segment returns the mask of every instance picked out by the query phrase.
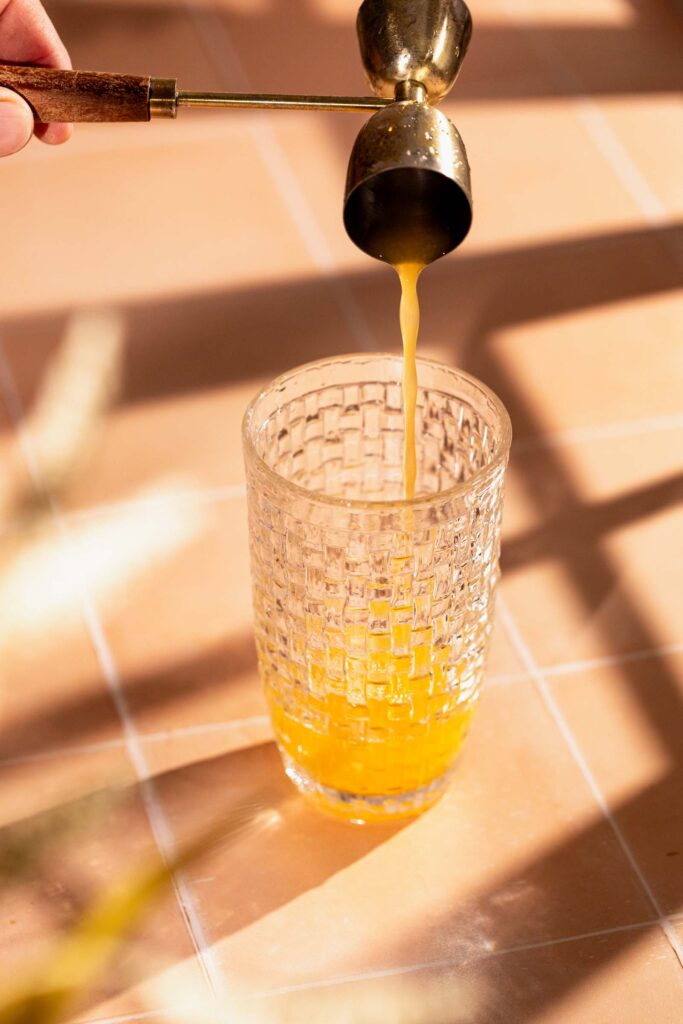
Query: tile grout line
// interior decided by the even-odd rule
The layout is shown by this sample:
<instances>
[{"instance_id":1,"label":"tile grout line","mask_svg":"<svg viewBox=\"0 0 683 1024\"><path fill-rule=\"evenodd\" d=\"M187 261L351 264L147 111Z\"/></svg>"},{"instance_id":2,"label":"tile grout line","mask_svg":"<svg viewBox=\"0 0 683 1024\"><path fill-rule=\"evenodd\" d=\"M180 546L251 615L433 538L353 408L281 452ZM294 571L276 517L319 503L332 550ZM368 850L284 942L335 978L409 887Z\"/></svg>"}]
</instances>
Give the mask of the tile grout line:
<instances>
[{"instance_id":1,"label":"tile grout line","mask_svg":"<svg viewBox=\"0 0 683 1024\"><path fill-rule=\"evenodd\" d=\"M523 37L551 78L570 88L575 95L574 106L586 132L616 178L648 222L657 227L669 220L668 211L624 145L621 139L585 88L580 78L566 62L555 46L545 37L540 44L515 19L511 0L503 0L503 6L512 25ZM538 667L504 600L499 598L499 610L507 632L523 663L527 666L546 708L558 727L575 761L649 900L659 917L662 930L679 962L683 968L683 943L676 934L670 922L663 914L654 894L622 832L612 814L592 772L541 671ZM667 248L676 265L681 265L681 254L673 243L667 243Z\"/></svg>"},{"instance_id":2,"label":"tile grout line","mask_svg":"<svg viewBox=\"0 0 683 1024\"><path fill-rule=\"evenodd\" d=\"M207 723L200 723L175 729L157 731L141 735L144 741L159 742L164 742L177 736L187 737L185 736L201 735L216 732L236 731L243 728L266 726L270 725L271 720L268 715L264 714L237 719Z\"/></svg>"},{"instance_id":3,"label":"tile grout line","mask_svg":"<svg viewBox=\"0 0 683 1024\"><path fill-rule=\"evenodd\" d=\"M129 1014L124 1014L103 1018L84 1018L74 1021L73 1024L135 1024L135 1022L145 1020L152 1020L168 1014L171 1018L177 1017L178 1008L165 1007L165 1008L145 1011Z\"/></svg>"},{"instance_id":4,"label":"tile grout line","mask_svg":"<svg viewBox=\"0 0 683 1024\"><path fill-rule=\"evenodd\" d=\"M206 723L198 723L194 725L150 732L141 732L137 730L137 738L142 743L160 743L195 735L237 731L242 728L265 726L270 724L270 719L266 714L237 719ZM29 754L0 758L0 769L10 767L72 756L84 755L125 747L125 739L96 741L88 744L78 744L67 747L56 748Z\"/></svg>"},{"instance_id":5,"label":"tile grout line","mask_svg":"<svg viewBox=\"0 0 683 1024\"><path fill-rule=\"evenodd\" d=\"M512 454L522 454L531 451L590 443L602 440L621 439L648 434L683 429L683 413L675 413L665 416L648 417L614 423L567 429L521 440L512 444Z\"/></svg>"},{"instance_id":6,"label":"tile grout line","mask_svg":"<svg viewBox=\"0 0 683 1024\"><path fill-rule=\"evenodd\" d=\"M540 44L515 19L511 0L503 0L503 6L510 22L523 37L551 78L570 88L575 95L574 104L579 119L598 152L610 167L615 177L650 224L658 226L669 221L668 212L649 182L627 150L621 139L586 89L580 78L568 64L554 45L545 36ZM669 920L663 915L653 892L613 816L582 752L559 708L545 679L535 662L506 604L501 597L499 606L506 629L523 662L528 667L539 693L565 740L577 764L647 896L659 916L661 927L679 962L683 968L683 943L676 934ZM681 253L673 243L669 242L666 247L675 263L681 265Z\"/></svg>"},{"instance_id":7,"label":"tile grout line","mask_svg":"<svg viewBox=\"0 0 683 1024\"><path fill-rule=\"evenodd\" d=\"M181 492L170 492L166 494L126 499L116 502L101 504L63 514L63 518L70 524L77 524L108 515L115 514L121 510L150 509L163 508L168 505L185 504L220 504L246 499L246 484L236 484L223 487L200 488Z\"/></svg>"},{"instance_id":8,"label":"tile grout line","mask_svg":"<svg viewBox=\"0 0 683 1024\"><path fill-rule=\"evenodd\" d=\"M575 101L579 117L596 148L612 169L614 174L626 192L630 194L643 215L652 225L661 225L669 220L667 211L645 177L630 156L618 135L612 128L605 116L589 95L584 93ZM577 82L581 89L582 83Z\"/></svg>"},{"instance_id":9,"label":"tile grout line","mask_svg":"<svg viewBox=\"0 0 683 1024\"><path fill-rule=\"evenodd\" d=\"M89 595L78 579L84 616L88 630L123 729L125 746L138 779L145 808L158 849L164 863L171 872L177 902L211 993L216 1000L223 995L223 979L214 958L189 885L184 870L172 867L177 851L175 839L157 792L137 731L134 725L116 666L96 609ZM67 527L59 523L69 550L70 539Z\"/></svg>"},{"instance_id":10,"label":"tile grout line","mask_svg":"<svg viewBox=\"0 0 683 1024\"><path fill-rule=\"evenodd\" d=\"M266 112L246 116L249 130L265 168L290 215L293 224L316 267L327 281L341 312L364 351L374 348L373 335L365 316L348 286L337 275L338 267L337 262L311 207L278 140L271 118ZM214 13L199 12L191 0L183 0L183 4L194 27L201 45L217 73L223 75L227 59L235 73L238 82L247 92L252 91L247 74L222 19Z\"/></svg>"},{"instance_id":11,"label":"tile grout line","mask_svg":"<svg viewBox=\"0 0 683 1024\"><path fill-rule=\"evenodd\" d=\"M662 657L683 653L683 642L669 644L586 660L553 664L546 666L538 666L540 672L546 677L557 677L606 668L618 667L624 664L657 659ZM515 673L500 674L487 679L484 685L496 687L511 684L529 678L529 672L524 671Z\"/></svg>"},{"instance_id":12,"label":"tile grout line","mask_svg":"<svg viewBox=\"0 0 683 1024\"><path fill-rule=\"evenodd\" d=\"M393 968L381 969L321 980L317 982L295 984L255 993L248 998L255 999L262 999L277 995L340 984L348 984L370 979L396 976L445 967L454 967L468 964L474 960L475 956L463 957L452 956ZM552 939L526 943L494 950L481 949L476 959L485 960L518 953L550 948L560 945L618 934L630 931L641 930L659 925L657 920L639 922Z\"/></svg>"},{"instance_id":13,"label":"tile grout line","mask_svg":"<svg viewBox=\"0 0 683 1024\"><path fill-rule=\"evenodd\" d=\"M683 650L683 644L674 644L646 651L633 652L622 657L609 657L533 670L531 656L529 655L529 667L529 672L514 675L494 677L489 681L489 685L497 685L535 677L542 671L545 675L557 675L580 671L592 667L600 667L657 656L662 653L677 652ZM136 733L136 741L162 741L180 736L230 730L249 725L261 725L269 723L268 716L263 715L224 722L209 723L146 734ZM643 922L535 943L506 948L487 955L493 956L556 945L562 943L644 927L658 923L665 929L666 920L661 914L657 921ZM77 753L82 753L124 746L128 747L128 740L119 741L113 740L74 747L0 761L0 767L13 764L44 760L54 757ZM341 983L389 974L417 971L456 962L452 959L427 962L384 972L371 972L320 982L321 985ZM108 671L116 671L105 639L101 631L96 613L91 606L94 621L87 623L97 629L98 639L103 646L97 649L98 657L106 659L108 663ZM141 1018L137 1015L86 1022L82 1024L115 1024L119 1021L133 1021ZM36 466L30 450L25 451L23 443L19 442L30 466L31 476ZM659 914L659 909L640 873L639 869L635 868L639 878ZM294 990L298 987L308 988L317 986L304 985L274 990L264 995L275 994ZM175 846L172 835L166 822L167 838L171 849ZM68 544L68 535L59 521L60 535ZM161 1015L164 1011L152 1011L145 1016L153 1017ZM55 511L53 501L49 499L51 508L56 518L60 515ZM509 627L509 623L505 623L513 643L517 647ZM142 765L147 773L148 771L144 757L142 754ZM503 605L503 617L510 614ZM115 699L117 711L121 712L119 702ZM152 787L150 778L144 780ZM672 915L671 920L676 920L678 915ZM138 763L133 765L139 773ZM630 863L634 866L632 858L628 856ZM154 804L158 803L154 793ZM0 360L4 356L0 350ZM607 814L608 819L611 823L611 816ZM518 653L522 656L522 651L518 649ZM120 680L118 686L120 691ZM157 832L154 828L156 838Z\"/></svg>"},{"instance_id":14,"label":"tile grout line","mask_svg":"<svg viewBox=\"0 0 683 1024\"><path fill-rule=\"evenodd\" d=\"M548 712L558 728L577 766L647 898L658 917L660 926L680 964L683 968L683 943L676 934L667 916L663 912L654 893L622 831L609 808L607 801L595 777L581 748L563 714L541 670L537 665L504 599L498 598L498 614L512 644L529 673Z\"/></svg>"},{"instance_id":15,"label":"tile grout line","mask_svg":"<svg viewBox=\"0 0 683 1024\"><path fill-rule=\"evenodd\" d=\"M398 967L356 972L348 975L341 975L312 982L306 982L254 992L243 998L249 1001L263 1000L280 995L366 981L381 978L398 976L446 967L457 967L471 962L475 958L454 956L428 961L423 961ZM656 927L660 922L656 919L550 939L525 943L493 950L482 949L477 959L487 960L523 952L552 948L556 946ZM154 1010L146 1013L126 1015L107 1018L93 1018L77 1022L77 1024L128 1024L138 1020L160 1016L168 1010Z\"/></svg>"},{"instance_id":16,"label":"tile grout line","mask_svg":"<svg viewBox=\"0 0 683 1024\"><path fill-rule=\"evenodd\" d=\"M131 716L115 663L96 610L79 573L72 568L86 627L122 728L125 748L138 779L142 801L157 848L164 864L170 868L175 854L175 842L157 793ZM0 338L0 391L4 396L7 408L28 473L38 494L46 500L66 557L66 565L72 565L70 531L60 512L55 498L45 487L33 447L33 443L24 424L24 415L7 354ZM204 978L214 999L218 999L223 993L223 981L206 938L187 882L182 872L171 868L171 875L177 904L196 953Z\"/></svg>"},{"instance_id":17,"label":"tile grout line","mask_svg":"<svg viewBox=\"0 0 683 1024\"><path fill-rule=\"evenodd\" d=\"M580 77L568 64L556 46L544 35L541 41L530 34L516 18L512 0L502 0L502 6L508 19L515 30L522 36L540 64L554 81L570 92L577 115L590 139L623 188L630 196L641 213L650 224L659 226L670 221L669 212L626 148L619 135L609 122L585 87ZM681 253L673 241L666 241L666 246L675 263L680 266L683 261Z\"/></svg>"},{"instance_id":18,"label":"tile grout line","mask_svg":"<svg viewBox=\"0 0 683 1024\"><path fill-rule=\"evenodd\" d=\"M97 741L90 743L50 749L29 754L11 756L6 758L0 758L0 770L12 767L58 759L62 757L79 756L94 754L108 750L120 749L125 747L125 738Z\"/></svg>"}]
</instances>

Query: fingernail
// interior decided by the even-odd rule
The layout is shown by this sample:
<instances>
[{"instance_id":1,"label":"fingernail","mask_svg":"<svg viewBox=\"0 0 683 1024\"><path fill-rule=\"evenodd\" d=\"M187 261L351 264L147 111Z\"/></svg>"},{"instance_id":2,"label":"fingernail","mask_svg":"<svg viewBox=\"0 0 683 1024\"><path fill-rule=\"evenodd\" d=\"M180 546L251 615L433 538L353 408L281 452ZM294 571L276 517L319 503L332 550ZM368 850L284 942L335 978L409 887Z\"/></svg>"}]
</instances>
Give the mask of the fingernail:
<instances>
[{"instance_id":1,"label":"fingernail","mask_svg":"<svg viewBox=\"0 0 683 1024\"><path fill-rule=\"evenodd\" d=\"M29 107L22 98L3 89L0 93L0 155L9 155L18 151L26 145L31 137L33 130L33 119Z\"/></svg>"}]
</instances>

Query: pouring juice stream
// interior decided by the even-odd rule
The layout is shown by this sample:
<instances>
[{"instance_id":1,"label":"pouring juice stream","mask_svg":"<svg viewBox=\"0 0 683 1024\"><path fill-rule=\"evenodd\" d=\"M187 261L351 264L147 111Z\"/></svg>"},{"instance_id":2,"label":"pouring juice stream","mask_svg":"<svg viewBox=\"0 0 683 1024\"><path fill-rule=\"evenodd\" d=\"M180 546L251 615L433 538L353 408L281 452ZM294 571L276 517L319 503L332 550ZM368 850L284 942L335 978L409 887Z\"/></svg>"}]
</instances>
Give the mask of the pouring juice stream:
<instances>
[{"instance_id":1,"label":"pouring juice stream","mask_svg":"<svg viewBox=\"0 0 683 1024\"><path fill-rule=\"evenodd\" d=\"M416 348L419 329L420 314L416 283L425 264L418 262L405 262L394 265L401 284L400 324L403 346L403 374L402 387L404 410L404 451L403 462L404 494L405 498L414 498L416 475L416 458L415 425L417 390Z\"/></svg>"},{"instance_id":2,"label":"pouring juice stream","mask_svg":"<svg viewBox=\"0 0 683 1024\"><path fill-rule=\"evenodd\" d=\"M447 666L451 656L450 645L435 643L430 628L413 631L408 623L395 625L387 634L372 634L373 652L370 659L349 660L349 669L366 694L373 694L359 705L349 702L345 694L336 693L333 682L325 680L323 669L316 688L326 696L305 695L298 713L286 710L267 685L267 691L277 733L287 753L323 784L339 791L358 794L397 793L421 787L447 770L467 731L472 711L471 703L459 704L453 699ZM416 477L415 419L417 392L416 348L419 326L417 282L425 262L407 261L393 264L401 284L400 323L404 355L402 391L404 406L404 497L414 497ZM325 630L322 620L308 627L327 643L330 657L366 642L363 625L350 626L336 638ZM304 722L328 716L329 728L319 731ZM374 601L375 614L385 616L389 610L389 600ZM393 654L394 649L405 649L410 644L411 654ZM360 738L368 727L372 739Z\"/></svg>"}]
</instances>

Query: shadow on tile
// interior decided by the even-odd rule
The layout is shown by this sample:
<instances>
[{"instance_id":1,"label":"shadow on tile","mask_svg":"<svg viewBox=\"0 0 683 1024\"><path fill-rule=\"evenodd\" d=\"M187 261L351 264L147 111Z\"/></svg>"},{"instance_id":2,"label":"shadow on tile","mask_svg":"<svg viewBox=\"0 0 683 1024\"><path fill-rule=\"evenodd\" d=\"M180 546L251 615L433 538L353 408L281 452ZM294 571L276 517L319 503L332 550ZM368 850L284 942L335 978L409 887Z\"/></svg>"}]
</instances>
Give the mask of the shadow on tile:
<instances>
[{"instance_id":1,"label":"shadow on tile","mask_svg":"<svg viewBox=\"0 0 683 1024\"><path fill-rule=\"evenodd\" d=\"M184 867L204 922L208 916L221 935L235 931L324 882L398 833L402 825L358 829L322 815L304 802L284 775L274 744L267 742L157 774L153 785L170 818L178 850L211 836L210 848ZM37 962L46 937L55 938L68 929L105 886L126 880L148 862L150 867L158 860L138 787L119 780L16 821L0 829L0 884L3 890L3 915L8 912L11 924L21 923L14 941ZM137 940L128 942L95 992L82 1002L84 1009L96 1001L117 996L172 963L175 949L181 959L188 958L187 937L170 926L170 917L178 913L169 891L151 910ZM209 873L217 880L221 898L202 906L201 879ZM4 778L18 769L0 769Z\"/></svg>"},{"instance_id":2,"label":"shadow on tile","mask_svg":"<svg viewBox=\"0 0 683 1024\"><path fill-rule=\"evenodd\" d=\"M593 547L612 532L633 523L683 503L683 472L669 475L653 484L640 486L621 493L615 498L592 502L566 500L562 491L562 510L547 517L541 526L508 537L503 543L502 568L506 577L530 564L546 559L559 558L569 561L575 566L583 559L593 560ZM595 602L598 607L605 594L595 593Z\"/></svg>"},{"instance_id":3,"label":"shadow on tile","mask_svg":"<svg viewBox=\"0 0 683 1024\"><path fill-rule=\"evenodd\" d=\"M94 6L83 3L56 0L49 4L49 14L68 49L74 68L179 78L183 88L218 89L219 85L194 32L187 8L183 3L166 2L145 4L112 2ZM137 125L143 132L145 126Z\"/></svg>"},{"instance_id":4,"label":"shadow on tile","mask_svg":"<svg viewBox=\"0 0 683 1024\"><path fill-rule=\"evenodd\" d=\"M250 688L258 712L262 711L261 688L256 671L256 659L252 634L234 639L214 649L142 672L127 674L124 683L125 697L136 721L143 721L146 711L156 711L213 694L212 706L218 716L221 703L221 692L229 699L232 684ZM33 710L26 716L17 716L5 722L0 730L0 749L3 759L22 758L52 750L73 747L97 741L115 718L111 696L99 678L93 686L69 693L67 698L47 692L39 711Z\"/></svg>"},{"instance_id":5,"label":"shadow on tile","mask_svg":"<svg viewBox=\"0 0 683 1024\"><path fill-rule=\"evenodd\" d=\"M421 932L431 932L449 963L448 978L468 990L474 977L486 996L488 1017L465 1016L463 1020L524 1024L597 975L642 939L638 928L592 944L590 954L575 961L573 947L566 953L572 969L563 969L565 947L537 954L549 967L540 971L533 951L527 954L533 984L519 974L518 959L527 957L524 951L502 955L508 949L581 931L581 916L591 904L600 918L627 928L656 916L638 887L604 817L599 813L564 838L438 913L414 920L409 936L387 933L379 955L390 964L412 963ZM233 813L248 811L248 819L224 840L218 838L209 853L187 872L202 918L208 925L212 943L218 943L320 886L404 830L398 827L355 829L309 808L286 780L274 744L268 742L158 772L153 781L180 846L224 822L229 831ZM44 835L54 828L54 815L90 825L92 837L58 861L72 870L72 881L60 882L60 922L70 918L84 903L85 890L79 872L79 857L93 858L93 841L106 846L109 827L128 838L132 825L117 824L109 809L136 800L137 786L104 790L27 819L0 834L0 854L16 854L28 834ZM652 817L652 807L670 806L672 777L667 775L611 809L617 821L642 821ZM433 847L457 842L447 799L428 817L406 827L424 830L422 841ZM674 908L683 905L682 878L671 875L667 894ZM129 953L128 984L137 983L148 961ZM678 735L680 708L662 703L671 736ZM117 993L121 974L106 983L107 993ZM320 924L321 938L337 925L331 920ZM153 926L146 941L153 947L156 940ZM17 900L27 899L27 889L20 889ZM50 868L50 892L56 882ZM409 866L404 863L396 881Z\"/></svg>"},{"instance_id":6,"label":"shadow on tile","mask_svg":"<svg viewBox=\"0 0 683 1024\"><path fill-rule=\"evenodd\" d=\"M2 924L0 931L0 991L4 994L11 983L16 984L32 970L39 970L45 956L50 964L61 940L106 890L110 895L138 882L140 870L160 871L161 861L137 785L131 785L131 770L124 754L116 750L55 759L48 766L44 763L0 768L2 784L0 843L0 896ZM83 994L82 1010L103 999L114 999L147 981L152 989L159 973L199 994L203 983L182 916L170 891L161 891L116 951L115 961L93 984L93 990Z\"/></svg>"},{"instance_id":7,"label":"shadow on tile","mask_svg":"<svg viewBox=\"0 0 683 1024\"><path fill-rule=\"evenodd\" d=\"M663 914L678 914L683 908L683 815L680 796L683 791L683 756L672 757L683 731L683 653L634 661L626 679L621 665L552 679L552 692L587 760L638 863ZM677 679L677 691L670 683ZM627 800L623 794L635 794Z\"/></svg>"},{"instance_id":8,"label":"shadow on tile","mask_svg":"<svg viewBox=\"0 0 683 1024\"><path fill-rule=\"evenodd\" d=\"M580 88L594 95L663 93L681 88L674 40L679 26L670 2L663 0L634 8L633 16L620 25L603 24L525 22L521 33L511 20L494 21L489 17L476 24L473 40L458 88L458 101L489 99L528 99L565 94ZM364 80L355 33L355 5L345 5L333 14L312 0L300 0L295 9L285 0L267 0L254 15L244 5L234 10L193 2L191 6L211 23L226 29L247 70L251 88L264 91L356 93L362 89ZM168 39L169 23L183 18L173 4L104 3L93 6L76 0L56 0L50 7L51 14L76 59L76 65L83 67L106 52L117 55L121 71L136 72L141 61L139 39ZM580 76L580 83L566 83L538 73L533 55L537 48L560 52ZM158 66L150 69L148 56L140 73L178 74L169 66L162 46L156 56ZM116 27L115 39L103 49L101 26ZM127 38L139 47L129 54L123 43ZM186 61L189 71L203 72L200 64L194 67ZM201 87L189 81L185 88ZM342 119L330 119L333 127Z\"/></svg>"},{"instance_id":9,"label":"shadow on tile","mask_svg":"<svg viewBox=\"0 0 683 1024\"><path fill-rule=\"evenodd\" d=\"M331 281L319 277L172 301L124 307L126 342L120 405L160 399L190 391L220 388L233 381L274 375L303 361L359 348L340 312L338 287L357 298L376 341L374 349L398 349L399 341L394 315L398 294L395 274L373 262L366 272L338 276L334 289ZM516 415L520 400L506 371L492 358L488 341L494 332L510 324L528 323L577 310L676 290L681 274L668 252L681 241L681 224L664 227L645 228L471 255L460 253L451 261L434 265L424 277L422 289L425 318L423 341L451 344L448 354L458 365L490 382L511 411L517 440L542 433L542 427ZM29 409L38 393L44 370L60 344L67 318L62 316L10 320L0 323L23 404ZM458 308L458 336L453 342L453 309Z\"/></svg>"},{"instance_id":10,"label":"shadow on tile","mask_svg":"<svg viewBox=\"0 0 683 1024\"><path fill-rule=\"evenodd\" d=\"M405 823L356 827L322 813L306 802L286 778L275 743L267 742L199 761L155 775L155 786L176 835L186 840L230 816L232 806L254 806L254 817L229 844L229 852L219 843L193 874L199 880L195 891L214 942L239 931L307 891L317 887L401 831ZM201 879L209 877L211 883L204 900Z\"/></svg>"},{"instance_id":11,"label":"shadow on tile","mask_svg":"<svg viewBox=\"0 0 683 1024\"><path fill-rule=\"evenodd\" d=\"M637 927L590 942L590 955L576 957L576 945L572 942L545 949L515 951L515 942L506 942L506 932L515 935L520 918L529 913L536 920L552 921L554 916L565 917L567 909L578 900L590 899L599 905L607 894L604 885L598 885L592 895L590 879L597 880L590 863L601 848L605 857L610 846L614 848L614 837L604 817L600 815L565 842L504 878L492 890L473 894L471 904L460 912L442 918L437 925L443 935L457 936L463 950L449 971L451 980L478 978L489 1003L485 1016L463 1017L467 1021L508 1024L527 1024L559 1005L575 990L597 978L642 941L646 932ZM618 821L652 819L652 807L665 805L669 809L672 795L680 791L680 774L664 778L611 810ZM472 919L496 921L496 940L489 952L477 953L477 935L472 930ZM576 873L574 884L558 889L558 879L567 877L567 863ZM683 904L683 879L679 873L674 904L680 908ZM657 919L654 909L643 896L644 921ZM663 939L663 956L668 955L676 972L680 969L673 953ZM617 856L626 867L624 855L618 850ZM529 966L520 972L520 963L526 960ZM471 935L472 947L468 949L468 939Z\"/></svg>"},{"instance_id":12,"label":"shadow on tile","mask_svg":"<svg viewBox=\"0 0 683 1024\"><path fill-rule=\"evenodd\" d=\"M486 1016L464 1015L462 1021L503 1021L507 1024L526 1024L604 971L642 940L644 932L639 926L656 918L605 818L599 812L570 834L482 888L476 888L440 912L429 911L412 921L408 934L401 928L384 929L381 947L370 950L371 962L363 961L367 971L411 966L429 934L440 953L437 962L449 960L448 979L467 993L474 978L486 997ZM328 952L338 941L346 957L350 941L368 942L358 918L359 878L347 885L346 907L350 917L341 924L339 891L324 904L336 912L328 919L320 919L314 902L278 922L273 913L315 889L400 832L396 829L354 829L310 810L285 779L274 744L268 743L193 763L156 776L155 784L176 834L188 838L229 815L231 806L253 805L255 818L228 845L219 845L189 876L214 948L244 929L242 945L226 947L219 954L237 991L245 987L239 971L246 965L259 979L262 992L276 986L260 951L270 944L280 950L274 978L287 977L290 961L295 982L304 988L309 968L313 973L308 983L317 981L307 928L312 930L314 945ZM447 802L403 829L404 837L413 832L413 844L364 872L362 886L371 888L378 907L411 870L405 854L419 855L421 842L443 850L458 847L453 814ZM568 942L544 951L545 943L583 933L587 906L604 925L624 931L592 942L590 955L575 957L576 947ZM616 816L639 819L665 796L670 799L671 778L666 777L613 808ZM683 880L678 879L675 903L683 906ZM518 962L528 960L530 975L519 976ZM301 997L304 1006L317 1003L314 992ZM291 949L280 948L279 942L289 932ZM249 935L248 928L260 921L266 927Z\"/></svg>"}]
</instances>

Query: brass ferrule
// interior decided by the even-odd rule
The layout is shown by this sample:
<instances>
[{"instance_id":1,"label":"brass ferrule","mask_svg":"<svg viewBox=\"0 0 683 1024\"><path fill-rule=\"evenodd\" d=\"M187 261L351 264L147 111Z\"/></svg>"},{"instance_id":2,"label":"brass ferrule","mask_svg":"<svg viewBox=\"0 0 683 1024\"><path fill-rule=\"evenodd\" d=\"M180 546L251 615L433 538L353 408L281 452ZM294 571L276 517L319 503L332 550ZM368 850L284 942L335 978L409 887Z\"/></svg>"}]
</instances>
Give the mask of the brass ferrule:
<instances>
[{"instance_id":1,"label":"brass ferrule","mask_svg":"<svg viewBox=\"0 0 683 1024\"><path fill-rule=\"evenodd\" d=\"M175 79L152 78L150 85L149 108L150 118L175 118L177 114L177 83Z\"/></svg>"},{"instance_id":2,"label":"brass ferrule","mask_svg":"<svg viewBox=\"0 0 683 1024\"><path fill-rule=\"evenodd\" d=\"M408 101L425 102L427 98L427 91L425 87L422 83L412 80L408 80L397 82L395 90L395 100L399 102L404 101Z\"/></svg>"}]
</instances>

